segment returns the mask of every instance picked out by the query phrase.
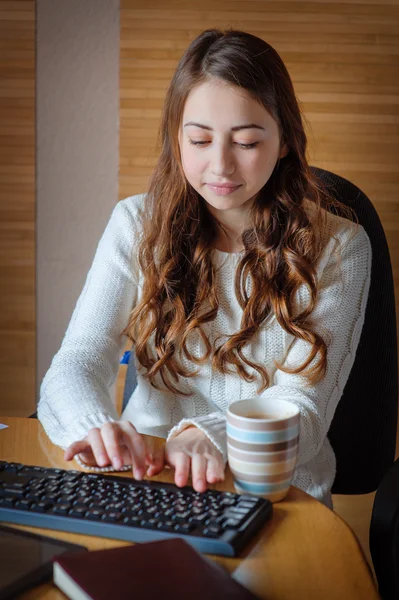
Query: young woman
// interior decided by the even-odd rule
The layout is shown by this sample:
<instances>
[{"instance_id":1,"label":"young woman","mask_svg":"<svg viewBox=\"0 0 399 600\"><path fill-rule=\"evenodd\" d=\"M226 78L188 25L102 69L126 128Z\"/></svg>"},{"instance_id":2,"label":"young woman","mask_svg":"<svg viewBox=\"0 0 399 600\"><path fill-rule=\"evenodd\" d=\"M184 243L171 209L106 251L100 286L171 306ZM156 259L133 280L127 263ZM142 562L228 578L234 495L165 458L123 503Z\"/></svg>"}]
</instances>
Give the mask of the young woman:
<instances>
[{"instance_id":1,"label":"young woman","mask_svg":"<svg viewBox=\"0 0 399 600\"><path fill-rule=\"evenodd\" d=\"M185 486L191 473L194 488L199 492L223 478L226 459L225 411L231 401L254 397L285 399L299 406L301 414L298 461L293 484L330 506L336 459L328 439L329 428L353 363L363 323L369 287L371 250L366 232L315 180L306 160L307 140L290 76L278 53L263 40L243 31L208 29L189 45L180 61L167 92L160 129L161 152L146 193L127 198L116 205L99 245L91 268L61 346L42 382L38 416L51 440L65 449L65 458L100 470L131 469L137 479L159 473L166 463L174 468L176 485ZM129 337L133 344L138 383L120 419L108 394L118 372L118 359ZM156 433L167 438L163 455L152 456L141 433ZM328 210L332 205L341 212L339 217Z\"/></svg>"}]
</instances>

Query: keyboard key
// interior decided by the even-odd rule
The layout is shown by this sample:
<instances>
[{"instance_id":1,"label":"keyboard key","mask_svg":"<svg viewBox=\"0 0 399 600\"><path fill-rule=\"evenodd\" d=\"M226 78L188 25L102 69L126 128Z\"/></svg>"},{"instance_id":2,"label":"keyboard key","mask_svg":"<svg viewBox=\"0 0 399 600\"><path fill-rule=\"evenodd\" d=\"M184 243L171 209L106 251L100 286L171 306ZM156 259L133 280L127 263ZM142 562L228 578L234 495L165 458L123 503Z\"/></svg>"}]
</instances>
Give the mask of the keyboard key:
<instances>
[{"instance_id":1,"label":"keyboard key","mask_svg":"<svg viewBox=\"0 0 399 600\"><path fill-rule=\"evenodd\" d=\"M188 510L182 513L175 513L175 515L171 518L176 522L180 523L182 522L183 523L187 521L191 514L192 513Z\"/></svg>"},{"instance_id":2,"label":"keyboard key","mask_svg":"<svg viewBox=\"0 0 399 600\"><path fill-rule=\"evenodd\" d=\"M190 523L186 523L188 524L176 524L174 527L174 531L178 533L186 534L187 535L191 533L195 528L194 524Z\"/></svg>"},{"instance_id":3,"label":"keyboard key","mask_svg":"<svg viewBox=\"0 0 399 600\"><path fill-rule=\"evenodd\" d=\"M29 509L32 504L32 501L26 499L22 499L17 501L16 503L16 507L23 510L24 509Z\"/></svg>"},{"instance_id":4,"label":"keyboard key","mask_svg":"<svg viewBox=\"0 0 399 600\"><path fill-rule=\"evenodd\" d=\"M235 528L239 526L240 525L240 521L241 520L237 519L230 518L223 522L222 527L225 528Z\"/></svg>"},{"instance_id":5,"label":"keyboard key","mask_svg":"<svg viewBox=\"0 0 399 600\"><path fill-rule=\"evenodd\" d=\"M61 503L68 502L72 503L76 500L76 496L73 494L63 494L58 498L57 502L63 502Z\"/></svg>"},{"instance_id":6,"label":"keyboard key","mask_svg":"<svg viewBox=\"0 0 399 600\"><path fill-rule=\"evenodd\" d=\"M31 477L26 477L22 475L18 472L14 471L3 470L1 473L1 477L0 481L4 484L14 485L12 484L17 483L21 482L25 485L27 485L30 481Z\"/></svg>"},{"instance_id":7,"label":"keyboard key","mask_svg":"<svg viewBox=\"0 0 399 600\"><path fill-rule=\"evenodd\" d=\"M199 525L203 524L207 519L208 517L206 513L202 513L202 514L192 516L189 518L189 522L194 524Z\"/></svg>"},{"instance_id":8,"label":"keyboard key","mask_svg":"<svg viewBox=\"0 0 399 600\"><path fill-rule=\"evenodd\" d=\"M158 525L158 520L154 518L150 518L148 519L143 519L140 521L140 525L147 528L156 529Z\"/></svg>"},{"instance_id":9,"label":"keyboard key","mask_svg":"<svg viewBox=\"0 0 399 600\"><path fill-rule=\"evenodd\" d=\"M222 528L216 525L211 525L213 526L206 527L203 531L203 535L207 537L216 538L214 537L219 537L223 530Z\"/></svg>"},{"instance_id":10,"label":"keyboard key","mask_svg":"<svg viewBox=\"0 0 399 600\"><path fill-rule=\"evenodd\" d=\"M2 507L14 507L16 500L14 497L6 497L8 496L0 498Z\"/></svg>"},{"instance_id":11,"label":"keyboard key","mask_svg":"<svg viewBox=\"0 0 399 600\"><path fill-rule=\"evenodd\" d=\"M76 481L72 482L68 482L64 484L63 483L63 487L64 493L72 493L77 486L78 486L78 482Z\"/></svg>"},{"instance_id":12,"label":"keyboard key","mask_svg":"<svg viewBox=\"0 0 399 600\"><path fill-rule=\"evenodd\" d=\"M227 512L233 514L233 513L239 515L245 515L249 514L252 509L252 507L250 508L246 508L239 505L237 505L229 508Z\"/></svg>"},{"instance_id":13,"label":"keyboard key","mask_svg":"<svg viewBox=\"0 0 399 600\"><path fill-rule=\"evenodd\" d=\"M141 518L137 516L128 516L123 519L123 523L128 526L133 526L137 527L140 523L141 522Z\"/></svg>"},{"instance_id":14,"label":"keyboard key","mask_svg":"<svg viewBox=\"0 0 399 600\"><path fill-rule=\"evenodd\" d=\"M24 490L15 488L12 486L8 487L7 487L0 489L0 496L11 496L15 498L22 498L24 495Z\"/></svg>"},{"instance_id":15,"label":"keyboard key","mask_svg":"<svg viewBox=\"0 0 399 600\"><path fill-rule=\"evenodd\" d=\"M52 508L51 512L55 514L64 515L68 514L68 513L71 508L71 504L69 503L59 503L61 504L57 504Z\"/></svg>"},{"instance_id":16,"label":"keyboard key","mask_svg":"<svg viewBox=\"0 0 399 600\"><path fill-rule=\"evenodd\" d=\"M10 472L16 473L19 470L23 468L23 466L18 463L9 463L5 465L4 470Z\"/></svg>"},{"instance_id":17,"label":"keyboard key","mask_svg":"<svg viewBox=\"0 0 399 600\"><path fill-rule=\"evenodd\" d=\"M23 482L19 481L15 481L12 485L13 488L16 489L22 489L26 486L25 485Z\"/></svg>"},{"instance_id":18,"label":"keyboard key","mask_svg":"<svg viewBox=\"0 0 399 600\"><path fill-rule=\"evenodd\" d=\"M172 520L166 520L168 521L160 522L158 524L158 529L162 531L169 531L169 532L174 530L175 524Z\"/></svg>"},{"instance_id":19,"label":"keyboard key","mask_svg":"<svg viewBox=\"0 0 399 600\"><path fill-rule=\"evenodd\" d=\"M76 501L74 503L73 501L72 508L75 510L81 509L84 511L88 511L89 509L89 508L88 504L83 503Z\"/></svg>"},{"instance_id":20,"label":"keyboard key","mask_svg":"<svg viewBox=\"0 0 399 600\"><path fill-rule=\"evenodd\" d=\"M224 506L224 507L228 506L232 506L236 504L236 500L231 498L228 498L228 497L221 500L220 505Z\"/></svg>"},{"instance_id":21,"label":"keyboard key","mask_svg":"<svg viewBox=\"0 0 399 600\"><path fill-rule=\"evenodd\" d=\"M40 473L40 467L38 471L35 467L23 467L22 469L18 471L18 475L21 476L25 476L30 478L35 477L37 477Z\"/></svg>"},{"instance_id":22,"label":"keyboard key","mask_svg":"<svg viewBox=\"0 0 399 600\"><path fill-rule=\"evenodd\" d=\"M239 501L239 503L237 505L238 507L243 508L247 508L251 509L255 506L256 502L255 503L246 501Z\"/></svg>"},{"instance_id":23,"label":"keyboard key","mask_svg":"<svg viewBox=\"0 0 399 600\"><path fill-rule=\"evenodd\" d=\"M109 503L105 506L105 510L109 511L110 510L114 510L119 511L123 508L124 504L123 502L112 502L110 503Z\"/></svg>"},{"instance_id":24,"label":"keyboard key","mask_svg":"<svg viewBox=\"0 0 399 600\"><path fill-rule=\"evenodd\" d=\"M59 496L59 494L54 493L50 493L42 496L41 499L43 501L48 501L54 503L56 502Z\"/></svg>"},{"instance_id":25,"label":"keyboard key","mask_svg":"<svg viewBox=\"0 0 399 600\"><path fill-rule=\"evenodd\" d=\"M31 500L35 502L37 502L41 501L42 494L40 492L38 493L34 493L28 492L30 493L25 494L25 498Z\"/></svg>"},{"instance_id":26,"label":"keyboard key","mask_svg":"<svg viewBox=\"0 0 399 600\"><path fill-rule=\"evenodd\" d=\"M121 512L111 511L110 512L106 512L102 515L101 519L104 521L109 522L116 522L120 520L123 516Z\"/></svg>"},{"instance_id":27,"label":"keyboard key","mask_svg":"<svg viewBox=\"0 0 399 600\"><path fill-rule=\"evenodd\" d=\"M149 514L154 516L158 512L158 507L156 506L152 506L148 508L146 512Z\"/></svg>"},{"instance_id":28,"label":"keyboard key","mask_svg":"<svg viewBox=\"0 0 399 600\"><path fill-rule=\"evenodd\" d=\"M193 508L191 510L192 513L195 514L201 514L203 510L204 509L200 508L193 506Z\"/></svg>"},{"instance_id":29,"label":"keyboard key","mask_svg":"<svg viewBox=\"0 0 399 600\"><path fill-rule=\"evenodd\" d=\"M46 479L49 480L59 480L61 479L60 475L59 475L55 473L49 472L51 473L46 473Z\"/></svg>"},{"instance_id":30,"label":"keyboard key","mask_svg":"<svg viewBox=\"0 0 399 600\"><path fill-rule=\"evenodd\" d=\"M100 509L90 509L86 512L85 517L91 520L100 520L104 513L104 511Z\"/></svg>"},{"instance_id":31,"label":"keyboard key","mask_svg":"<svg viewBox=\"0 0 399 600\"><path fill-rule=\"evenodd\" d=\"M75 507L73 507L69 510L68 514L72 517L78 518L82 518L85 514L87 511L87 507L81 508L83 507L79 507L75 509Z\"/></svg>"},{"instance_id":32,"label":"keyboard key","mask_svg":"<svg viewBox=\"0 0 399 600\"><path fill-rule=\"evenodd\" d=\"M37 512L45 512L49 509L53 507L53 503L47 502L39 501L41 502L33 503L31 506L30 510Z\"/></svg>"}]
</instances>

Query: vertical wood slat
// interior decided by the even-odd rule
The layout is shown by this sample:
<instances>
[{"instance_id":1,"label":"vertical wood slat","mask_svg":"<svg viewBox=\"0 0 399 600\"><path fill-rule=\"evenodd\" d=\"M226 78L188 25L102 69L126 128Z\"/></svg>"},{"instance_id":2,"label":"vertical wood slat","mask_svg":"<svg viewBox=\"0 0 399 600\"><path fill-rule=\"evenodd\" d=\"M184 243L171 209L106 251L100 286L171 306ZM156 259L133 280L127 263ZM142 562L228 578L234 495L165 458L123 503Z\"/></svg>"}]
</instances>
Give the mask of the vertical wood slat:
<instances>
[{"instance_id":1,"label":"vertical wood slat","mask_svg":"<svg viewBox=\"0 0 399 600\"><path fill-rule=\"evenodd\" d=\"M308 138L308 160L310 164L330 170L350 180L364 190L376 207L385 229L391 254L394 275L398 324L399 329L399 170L398 166L399 132L399 9L397 0L379 1L347 0L341 3L325 0L310 2L283 0L248 0L244 3L238 0L202 1L200 5L192 0L152 0L151 5L145 0L121 0L120 79L120 162L119 199L145 191L159 151L155 146L157 129L166 90L178 61L191 40L206 28L231 26L247 31L265 39L279 52L289 71L305 117L305 127ZM121 374L119 388L123 389Z\"/></svg>"},{"instance_id":2,"label":"vertical wood slat","mask_svg":"<svg viewBox=\"0 0 399 600\"><path fill-rule=\"evenodd\" d=\"M10 415L30 415L35 409L35 182L35 1L0 2L0 290L0 385L2 393L0 399L0 413Z\"/></svg>"}]
</instances>

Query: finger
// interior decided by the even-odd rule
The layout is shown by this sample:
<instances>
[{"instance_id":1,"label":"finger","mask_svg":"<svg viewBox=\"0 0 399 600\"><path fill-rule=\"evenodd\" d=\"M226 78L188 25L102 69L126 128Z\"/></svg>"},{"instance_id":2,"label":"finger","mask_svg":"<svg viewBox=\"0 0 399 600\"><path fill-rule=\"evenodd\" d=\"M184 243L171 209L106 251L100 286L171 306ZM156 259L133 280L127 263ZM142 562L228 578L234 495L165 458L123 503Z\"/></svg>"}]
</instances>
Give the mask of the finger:
<instances>
[{"instance_id":1,"label":"finger","mask_svg":"<svg viewBox=\"0 0 399 600\"><path fill-rule=\"evenodd\" d=\"M177 486L182 487L187 485L190 472L190 465L191 461L189 456L182 452L177 452L170 457L170 461L175 467L175 482Z\"/></svg>"},{"instance_id":2,"label":"finger","mask_svg":"<svg viewBox=\"0 0 399 600\"><path fill-rule=\"evenodd\" d=\"M203 492L207 490L206 478L206 474L207 460L203 455L199 454L193 454L191 459L192 475L193 486L195 490L199 492Z\"/></svg>"},{"instance_id":3,"label":"finger","mask_svg":"<svg viewBox=\"0 0 399 600\"><path fill-rule=\"evenodd\" d=\"M207 462L206 475L206 479L209 483L213 484L224 480L224 465L221 464L221 462L214 458L210 458Z\"/></svg>"},{"instance_id":4,"label":"finger","mask_svg":"<svg viewBox=\"0 0 399 600\"><path fill-rule=\"evenodd\" d=\"M110 465L111 461L108 455L102 438L100 428L93 428L87 433L87 438L91 446L92 451L96 462L99 466L103 466Z\"/></svg>"},{"instance_id":5,"label":"finger","mask_svg":"<svg viewBox=\"0 0 399 600\"><path fill-rule=\"evenodd\" d=\"M146 447L144 442L143 435L139 434L131 423L125 423L120 425L124 443L130 451L133 473L135 479L141 480L145 474L146 468Z\"/></svg>"},{"instance_id":6,"label":"finger","mask_svg":"<svg viewBox=\"0 0 399 600\"><path fill-rule=\"evenodd\" d=\"M164 467L165 461L165 454L164 445L163 445L156 448L151 452L149 457L151 462L150 463L147 470L147 476L152 476L156 475L162 471Z\"/></svg>"},{"instance_id":7,"label":"finger","mask_svg":"<svg viewBox=\"0 0 399 600\"><path fill-rule=\"evenodd\" d=\"M73 443L65 450L64 454L64 458L67 462L68 461L72 460L75 455L83 452L88 449L90 445L86 439L83 440L80 440Z\"/></svg>"},{"instance_id":8,"label":"finger","mask_svg":"<svg viewBox=\"0 0 399 600\"><path fill-rule=\"evenodd\" d=\"M145 439L145 462L150 466L153 464L155 459L160 456L164 453L164 447L163 449L164 444L162 444L154 438L149 437Z\"/></svg>"},{"instance_id":9,"label":"finger","mask_svg":"<svg viewBox=\"0 0 399 600\"><path fill-rule=\"evenodd\" d=\"M112 422L106 422L101 428L101 434L104 446L108 456L110 458L112 465L115 469L119 469L123 466L122 437L122 432L119 424Z\"/></svg>"}]
</instances>

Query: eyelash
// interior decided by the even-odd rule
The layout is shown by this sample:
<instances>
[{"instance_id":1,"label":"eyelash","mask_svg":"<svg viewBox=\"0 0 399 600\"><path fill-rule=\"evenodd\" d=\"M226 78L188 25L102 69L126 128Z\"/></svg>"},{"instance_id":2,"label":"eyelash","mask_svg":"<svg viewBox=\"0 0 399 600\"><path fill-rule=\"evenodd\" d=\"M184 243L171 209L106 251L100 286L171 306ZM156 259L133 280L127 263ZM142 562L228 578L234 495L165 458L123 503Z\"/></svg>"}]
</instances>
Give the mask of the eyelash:
<instances>
[{"instance_id":1,"label":"eyelash","mask_svg":"<svg viewBox=\"0 0 399 600\"><path fill-rule=\"evenodd\" d=\"M259 143L260 142L253 142L255 143L247 144L243 144L237 143L237 145L244 149L251 149L256 147ZM196 146L203 146L203 145L208 143L209 142L202 141L198 141L196 142L189 139L189 144Z\"/></svg>"}]
</instances>

